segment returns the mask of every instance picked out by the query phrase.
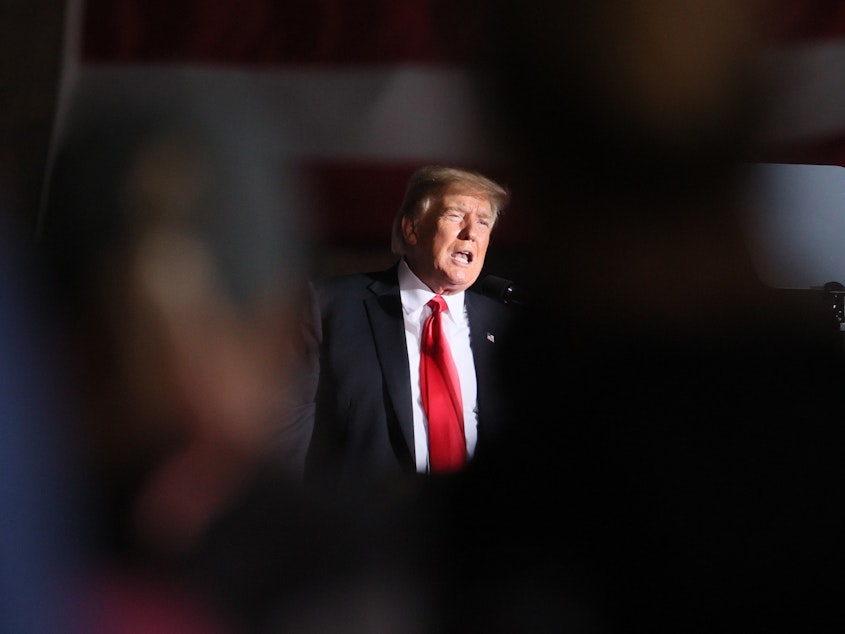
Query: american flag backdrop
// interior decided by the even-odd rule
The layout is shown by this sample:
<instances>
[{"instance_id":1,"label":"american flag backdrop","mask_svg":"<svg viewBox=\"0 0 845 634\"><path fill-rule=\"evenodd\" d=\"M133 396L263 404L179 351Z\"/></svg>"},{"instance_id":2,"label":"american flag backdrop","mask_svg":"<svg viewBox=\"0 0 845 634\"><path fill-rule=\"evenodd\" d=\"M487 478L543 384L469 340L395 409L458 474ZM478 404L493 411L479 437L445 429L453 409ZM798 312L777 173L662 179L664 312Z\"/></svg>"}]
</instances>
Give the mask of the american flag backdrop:
<instances>
[{"instance_id":1,"label":"american flag backdrop","mask_svg":"<svg viewBox=\"0 0 845 634\"><path fill-rule=\"evenodd\" d=\"M81 93L118 86L141 91L165 91L175 83L189 83L209 100L237 97L250 99L277 118L285 133L275 140L306 174L311 194L311 225L328 248L388 256L389 226L411 171L425 162L447 162L476 168L507 181L507 175L499 173L496 150L479 124L478 105L462 68L452 60L437 28L447 3L430 0L385 0L281 2L274 0L71 0L67 10L66 45L58 128L60 134L62 110ZM771 164L845 166L845 2L838 0L775 0L771 5L778 35L768 58L780 78L768 130ZM757 241L762 266L787 248L784 241L808 232L789 223L805 221L795 216L796 190L818 187L818 171L793 171L764 174L767 183L790 182L791 198L776 194L765 199L791 203L781 214L781 229ZM836 200L839 170L827 170L834 192L819 204L825 209L810 216L823 235L845 235L845 204ZM768 271L772 285L809 286L835 274L845 280L845 258L828 257L823 272L811 271L789 279ZM505 217L496 237L500 249L518 245L526 234L516 213ZM819 251L813 244L804 244L789 258L790 267L806 251Z\"/></svg>"},{"instance_id":2,"label":"american flag backdrop","mask_svg":"<svg viewBox=\"0 0 845 634\"><path fill-rule=\"evenodd\" d=\"M446 162L481 169L496 176L495 162L474 114L473 98L460 69L451 63L435 32L432 0L342 2L334 0L300 2L205 0L74 0L69 4L61 111L85 93L119 91L168 91L175 83L190 84L194 93L212 102L233 98L248 100L277 119L281 135L266 142L284 145L279 150L292 159L308 179L311 227L329 249L389 256L389 227L411 171L427 162ZM505 244L510 237L507 229L500 232Z\"/></svg>"}]
</instances>

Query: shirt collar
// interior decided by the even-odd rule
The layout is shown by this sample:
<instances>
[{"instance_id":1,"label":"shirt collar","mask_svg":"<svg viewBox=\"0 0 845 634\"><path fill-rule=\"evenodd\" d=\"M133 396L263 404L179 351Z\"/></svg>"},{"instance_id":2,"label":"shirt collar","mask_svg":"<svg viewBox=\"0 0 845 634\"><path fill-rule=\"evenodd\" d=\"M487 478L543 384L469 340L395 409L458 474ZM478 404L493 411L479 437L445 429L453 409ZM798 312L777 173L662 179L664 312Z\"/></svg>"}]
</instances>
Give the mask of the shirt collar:
<instances>
[{"instance_id":1,"label":"shirt collar","mask_svg":"<svg viewBox=\"0 0 845 634\"><path fill-rule=\"evenodd\" d=\"M401 258L398 269L398 278L403 311L409 315L421 310L436 294L411 271L404 258ZM464 290L450 295L442 295L447 304L449 314L453 316L460 315L464 304Z\"/></svg>"}]
</instances>

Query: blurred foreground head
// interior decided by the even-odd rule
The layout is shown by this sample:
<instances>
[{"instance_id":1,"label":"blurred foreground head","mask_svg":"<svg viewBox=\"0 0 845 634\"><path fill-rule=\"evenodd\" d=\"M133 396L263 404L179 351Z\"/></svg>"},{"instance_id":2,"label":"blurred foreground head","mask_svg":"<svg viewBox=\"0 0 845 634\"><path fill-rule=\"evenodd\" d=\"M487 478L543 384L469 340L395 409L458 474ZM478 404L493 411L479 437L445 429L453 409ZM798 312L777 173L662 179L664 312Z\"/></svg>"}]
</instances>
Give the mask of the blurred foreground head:
<instances>
[{"instance_id":1,"label":"blurred foreground head","mask_svg":"<svg viewBox=\"0 0 845 634\"><path fill-rule=\"evenodd\" d=\"M73 380L78 388L81 430L111 504L127 506L131 534L155 547L168 549L184 547L272 446L287 374L288 338L296 307L292 301L304 264L299 226L302 198L294 191L292 175L276 151L280 139L248 105L221 99L210 103L170 94L163 101L112 98L92 104L80 99L65 125L53 168L42 225L40 245L65 332Z\"/></svg>"},{"instance_id":2,"label":"blurred foreground head","mask_svg":"<svg viewBox=\"0 0 845 634\"><path fill-rule=\"evenodd\" d=\"M492 97L489 101L505 128L505 141L533 159L532 168L559 169L562 177L604 189L608 182L615 182L617 196L626 197L637 191L665 187L670 193L715 177L713 170L730 166L753 137L762 93L758 68L759 54L768 34L764 11L767 1L739 3L722 0L576 0L564 3L494 1L484 13L487 21L478 51Z\"/></svg>"},{"instance_id":3,"label":"blurred foreground head","mask_svg":"<svg viewBox=\"0 0 845 634\"><path fill-rule=\"evenodd\" d=\"M736 211L745 162L754 154L766 94L758 63L770 28L766 21L765 2L737 3L723 0L576 0L564 3L497 1L485 6L483 30L472 55L480 67L481 86L496 134L501 137L508 167L533 223L532 247L549 258L522 274L526 282L558 286L577 310L585 310L590 323L598 317L618 321L622 307L629 323L696 319L707 308L732 307L746 298L758 282L747 258Z\"/></svg>"}]
</instances>

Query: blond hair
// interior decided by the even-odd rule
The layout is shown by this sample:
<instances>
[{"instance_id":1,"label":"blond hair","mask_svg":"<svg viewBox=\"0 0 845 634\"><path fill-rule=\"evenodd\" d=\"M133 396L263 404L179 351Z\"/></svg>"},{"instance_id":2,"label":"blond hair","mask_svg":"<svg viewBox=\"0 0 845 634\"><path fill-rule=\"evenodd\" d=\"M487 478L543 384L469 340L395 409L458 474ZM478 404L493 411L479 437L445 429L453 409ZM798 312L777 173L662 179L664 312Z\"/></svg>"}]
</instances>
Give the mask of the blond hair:
<instances>
[{"instance_id":1,"label":"blond hair","mask_svg":"<svg viewBox=\"0 0 845 634\"><path fill-rule=\"evenodd\" d=\"M490 203L493 216L493 228L510 200L510 192L503 186L476 171L453 167L436 165L429 165L421 168L413 173L407 185L403 201L397 212L393 222L391 242L391 251L398 255L404 255L407 246L402 228L402 220L406 217L415 221L424 215L430 208L434 200L448 187L457 185L486 196Z\"/></svg>"}]
</instances>

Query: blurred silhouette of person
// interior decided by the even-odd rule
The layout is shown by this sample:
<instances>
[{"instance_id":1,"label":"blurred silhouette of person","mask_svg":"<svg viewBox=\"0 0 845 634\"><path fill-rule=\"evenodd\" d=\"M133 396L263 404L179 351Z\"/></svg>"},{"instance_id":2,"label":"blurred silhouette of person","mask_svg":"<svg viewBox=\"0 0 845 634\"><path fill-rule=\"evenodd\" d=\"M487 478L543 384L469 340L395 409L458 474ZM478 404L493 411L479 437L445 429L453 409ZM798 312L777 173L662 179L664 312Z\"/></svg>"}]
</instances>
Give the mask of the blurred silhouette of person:
<instances>
[{"instance_id":1,"label":"blurred silhouette of person","mask_svg":"<svg viewBox=\"0 0 845 634\"><path fill-rule=\"evenodd\" d=\"M401 579L395 574L385 582L378 566L397 567L399 558L368 557L371 528L343 508L301 493L302 429L280 428L287 402L293 334L300 308L296 303L307 266L299 224L305 203L279 149L284 143L251 104L175 91L163 97L81 95L64 128L51 177L39 245L71 370L77 429L86 451L91 497L97 511L91 521L91 576L79 610L95 631L277 632L343 628L362 632L375 617L383 621L380 631L394 631L390 613L381 609L381 594L396 596L395 609L402 609Z\"/></svg>"},{"instance_id":2,"label":"blurred silhouette of person","mask_svg":"<svg viewBox=\"0 0 845 634\"><path fill-rule=\"evenodd\" d=\"M285 175L244 136L234 142L207 110L183 104L175 94L166 107L152 99L135 104L114 102L87 111L85 100L71 119L53 171L41 242L58 306L67 317L67 340L80 364L77 380L82 396L83 417L96 464L110 473L106 483L118 497L140 484L152 485L151 473L169 483L158 495L146 488L148 503L165 505L159 511L184 512L167 508L167 490L195 486L194 516L175 517L163 525L185 534L157 535L162 539L189 539L192 521L200 524L217 501L201 497L236 486L241 467L271 443L273 412L284 382L288 294L296 277L297 247L285 216L295 216L280 192L267 186ZM193 460L208 469L188 469ZM228 124L233 128L247 126L242 120Z\"/></svg>"},{"instance_id":3,"label":"blurred silhouette of person","mask_svg":"<svg viewBox=\"0 0 845 634\"><path fill-rule=\"evenodd\" d=\"M765 3L628 1L514 2L503 0L483 7L477 37L461 41L477 71L492 127L502 143L513 188L524 196L528 225L536 227L521 279L530 280L534 304L526 314L525 337L513 346L507 381L514 421L498 448L479 457L430 520L445 527L441 560L457 560L449 586L454 595L455 631L474 623L479 631L724 632L835 631L844 625L837 599L845 554L839 537L845 527L839 505L845 467L838 401L845 381L841 346L832 345L834 323L825 299L814 293L787 293L762 285L751 262L742 227L745 162L755 154L766 104L766 81L756 65L767 35Z\"/></svg>"},{"instance_id":4,"label":"blurred silhouette of person","mask_svg":"<svg viewBox=\"0 0 845 634\"><path fill-rule=\"evenodd\" d=\"M511 199L506 188L478 172L449 166L426 165L412 173L392 226L391 249L398 259L388 270L336 276L314 280L312 308L305 322L306 380L300 410L314 429L306 460L305 482L331 489L388 484L408 475L452 473L474 458L477 448L500 432L501 395L498 351L507 339L513 308L472 288L479 278L497 221ZM432 313L430 300L443 299L443 330L459 381L454 447L460 455L438 460L433 410L428 409L425 366L425 324Z\"/></svg>"}]
</instances>

